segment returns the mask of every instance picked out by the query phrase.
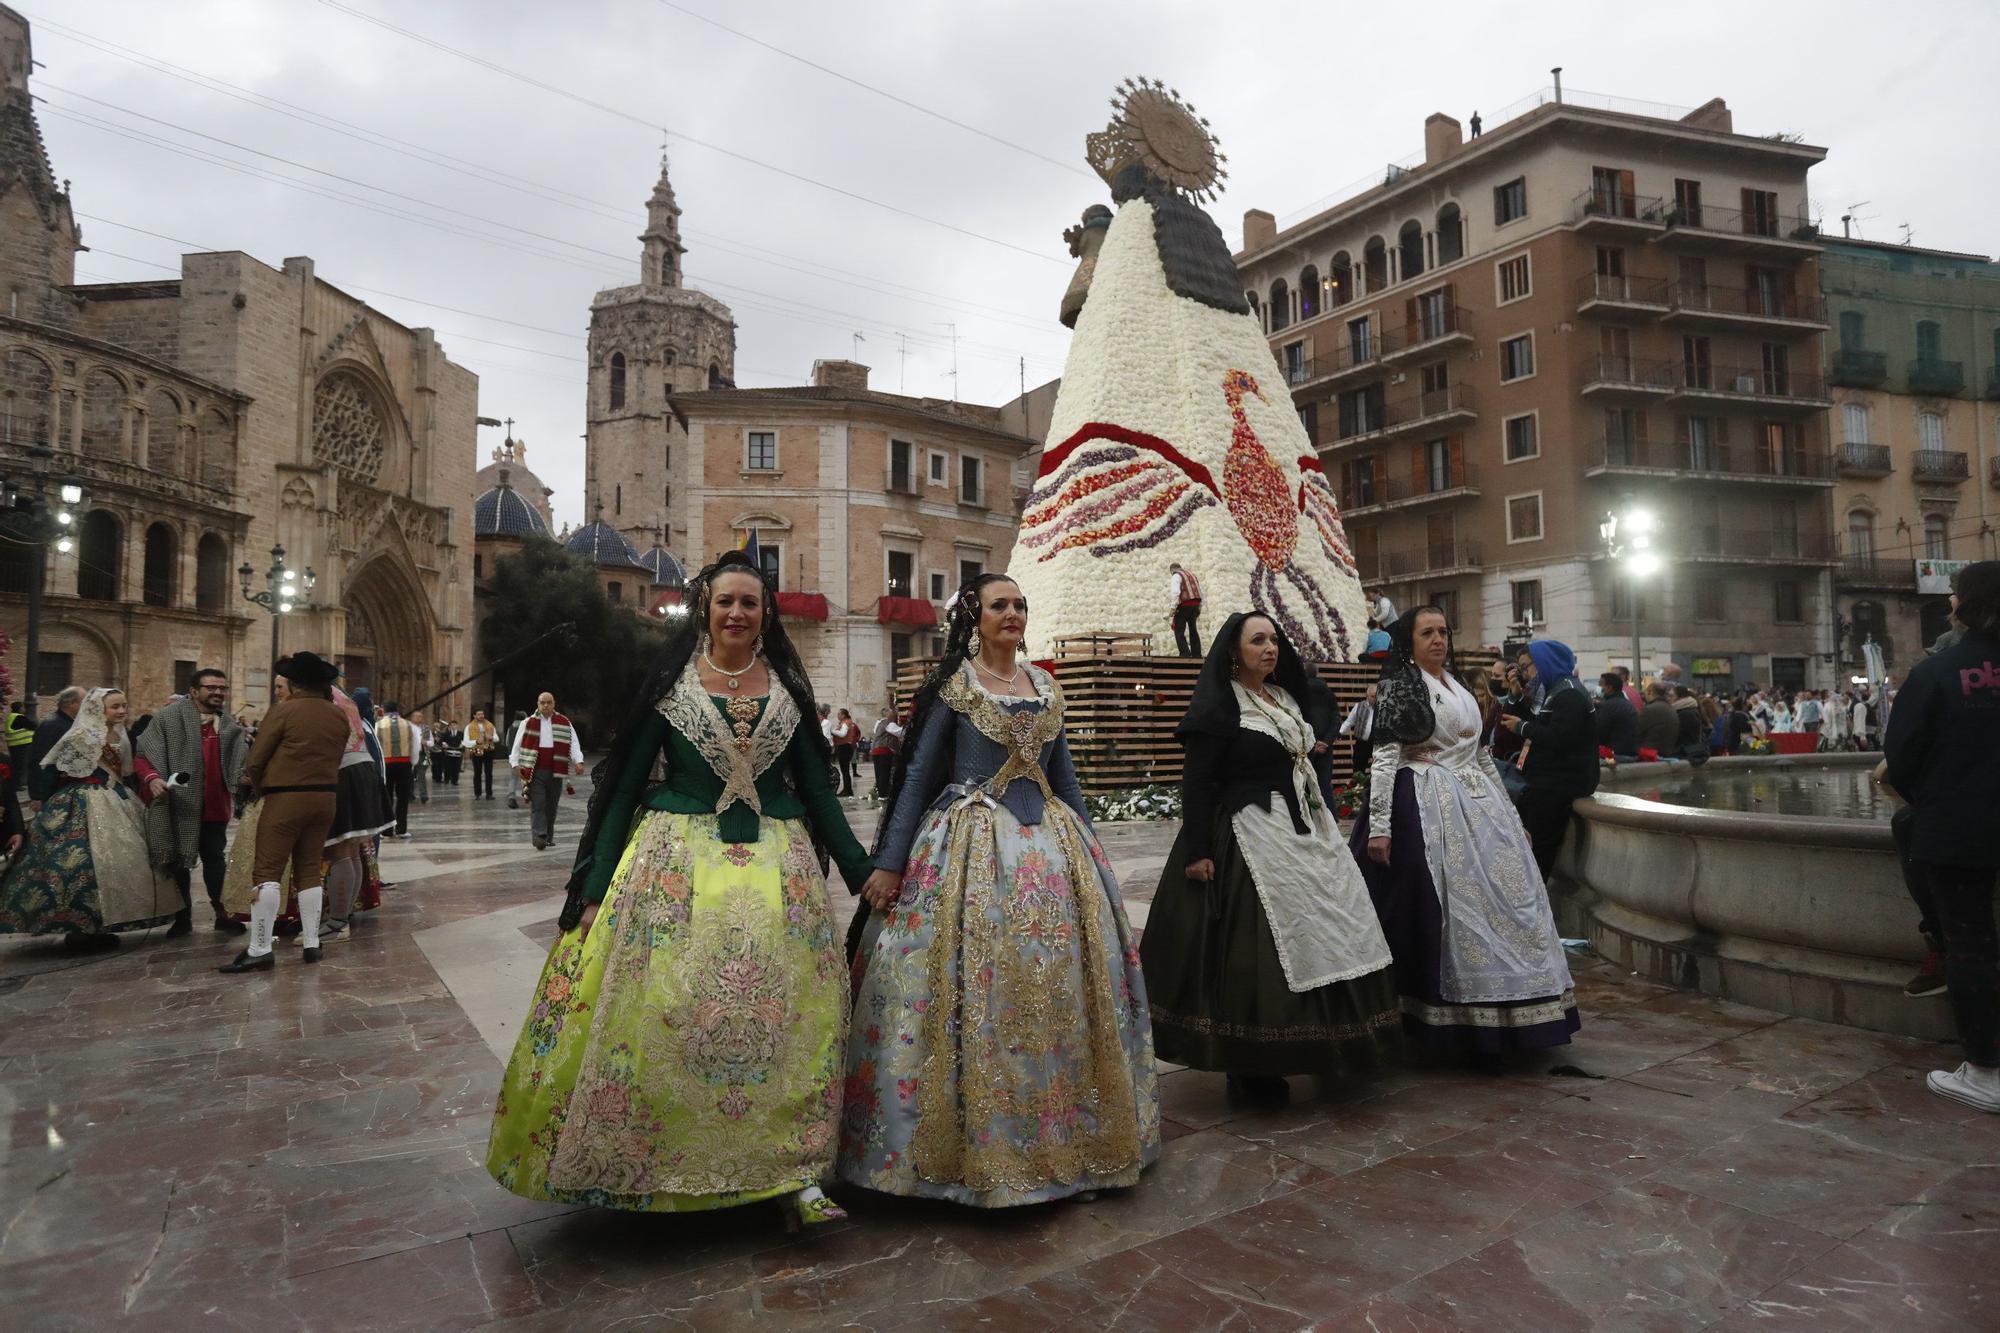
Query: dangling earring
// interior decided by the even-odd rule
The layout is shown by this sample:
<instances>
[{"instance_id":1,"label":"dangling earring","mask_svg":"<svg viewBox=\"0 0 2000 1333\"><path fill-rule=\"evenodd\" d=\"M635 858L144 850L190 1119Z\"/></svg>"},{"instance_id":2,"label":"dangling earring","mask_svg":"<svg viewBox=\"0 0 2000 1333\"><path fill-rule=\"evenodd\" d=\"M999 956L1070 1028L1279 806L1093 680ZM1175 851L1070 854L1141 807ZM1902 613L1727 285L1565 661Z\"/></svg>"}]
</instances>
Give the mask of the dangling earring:
<instances>
[{"instance_id":1,"label":"dangling earring","mask_svg":"<svg viewBox=\"0 0 2000 1333\"><path fill-rule=\"evenodd\" d=\"M753 646L753 658L762 656L764 652L764 635L760 632Z\"/></svg>"},{"instance_id":2,"label":"dangling earring","mask_svg":"<svg viewBox=\"0 0 2000 1333\"><path fill-rule=\"evenodd\" d=\"M983 651L983 636L979 630L975 627L972 636L972 641L973 651L975 655Z\"/></svg>"},{"instance_id":3,"label":"dangling earring","mask_svg":"<svg viewBox=\"0 0 2000 1333\"><path fill-rule=\"evenodd\" d=\"M1233 679L1239 678L1240 664L1232 662L1230 666L1230 674Z\"/></svg>"}]
</instances>

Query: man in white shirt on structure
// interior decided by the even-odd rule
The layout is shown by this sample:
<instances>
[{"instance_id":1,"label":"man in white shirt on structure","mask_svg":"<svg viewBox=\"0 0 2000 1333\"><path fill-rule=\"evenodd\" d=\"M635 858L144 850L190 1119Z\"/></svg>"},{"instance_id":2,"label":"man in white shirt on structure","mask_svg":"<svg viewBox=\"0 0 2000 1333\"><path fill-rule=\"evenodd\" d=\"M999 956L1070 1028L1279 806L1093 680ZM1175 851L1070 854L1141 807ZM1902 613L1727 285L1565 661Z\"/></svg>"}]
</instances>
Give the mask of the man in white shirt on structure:
<instances>
[{"instance_id":1,"label":"man in white shirt on structure","mask_svg":"<svg viewBox=\"0 0 2000 1333\"><path fill-rule=\"evenodd\" d=\"M1202 657L1202 651L1198 628L1198 621L1202 606L1202 594L1198 579L1177 562L1170 565L1170 619L1179 655L1185 657Z\"/></svg>"},{"instance_id":2,"label":"man in white shirt on structure","mask_svg":"<svg viewBox=\"0 0 2000 1333\"><path fill-rule=\"evenodd\" d=\"M1370 626L1386 630L1393 624L1398 617L1397 611L1384 590L1377 587L1367 601Z\"/></svg>"}]
</instances>

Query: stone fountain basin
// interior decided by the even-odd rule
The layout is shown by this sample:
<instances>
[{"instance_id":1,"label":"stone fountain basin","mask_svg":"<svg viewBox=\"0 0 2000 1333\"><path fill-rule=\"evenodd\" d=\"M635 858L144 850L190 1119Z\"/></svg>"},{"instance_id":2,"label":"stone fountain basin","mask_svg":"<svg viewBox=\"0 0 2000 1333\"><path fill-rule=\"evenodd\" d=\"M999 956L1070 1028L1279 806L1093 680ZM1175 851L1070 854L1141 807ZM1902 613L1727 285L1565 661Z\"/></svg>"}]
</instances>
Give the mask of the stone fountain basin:
<instances>
[{"instance_id":1,"label":"stone fountain basin","mask_svg":"<svg viewBox=\"0 0 2000 1333\"><path fill-rule=\"evenodd\" d=\"M1776 1012L1934 1040L1951 1040L1956 1032L1944 997L1912 1001L1900 989L1924 957L1917 910L1905 889L1887 820L1745 813L1675 806L1622 791L1686 771L1681 765L1633 764L1608 774L1598 794L1575 803L1577 819L1558 865L1552 891L1566 932L1583 934L1600 954L1646 978ZM1881 756L1865 753L1787 758L1716 758L1706 768L1712 773L1744 768L1780 777L1789 769L1806 782L1816 770L1874 766Z\"/></svg>"}]
</instances>

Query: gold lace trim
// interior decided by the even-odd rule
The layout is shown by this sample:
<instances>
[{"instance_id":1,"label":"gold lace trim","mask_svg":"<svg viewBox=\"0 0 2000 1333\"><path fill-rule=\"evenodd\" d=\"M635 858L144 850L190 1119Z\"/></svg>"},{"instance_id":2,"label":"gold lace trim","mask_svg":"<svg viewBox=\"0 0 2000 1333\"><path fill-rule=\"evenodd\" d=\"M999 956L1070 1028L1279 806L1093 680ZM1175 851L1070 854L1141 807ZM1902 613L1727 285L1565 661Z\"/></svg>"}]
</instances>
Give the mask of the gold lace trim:
<instances>
[{"instance_id":1,"label":"gold lace trim","mask_svg":"<svg viewBox=\"0 0 2000 1333\"><path fill-rule=\"evenodd\" d=\"M1062 701L1059 688L1037 673L1044 709L1011 715L992 697L960 676L940 696L988 737L1009 749L1009 759L982 788L997 797L1016 776L1034 780L1046 796L1045 822L1062 852L1084 981L1080 997L1068 988L1068 927L1056 905L1002 889L995 809L979 802L967 804L952 818L928 971L931 1005L923 1017L926 1055L919 1080L918 1121L911 1142L912 1167L926 1181L985 1192L1003 1188L1026 1192L1092 1175L1111 1175L1138 1167L1143 1159L1137 1090L1118 1030L1111 961L1123 956L1117 941L1104 938L1094 860L1075 814L1054 795L1039 759L1040 749L1061 733ZM1052 1061L1063 1038L1072 1033L1080 1000L1088 1049L1084 1087L1059 1078L1032 1095L1007 1076L1009 1060ZM1031 1124L1037 1130L1024 1146L1006 1132L975 1140L968 1126ZM1009 1012L991 1012L987 979L1013 1002Z\"/></svg>"},{"instance_id":2,"label":"gold lace trim","mask_svg":"<svg viewBox=\"0 0 2000 1333\"><path fill-rule=\"evenodd\" d=\"M727 701L728 721L716 709L694 669L685 669L672 691L662 698L657 708L674 730L691 742L724 784L716 803L716 812L724 812L739 799L760 817L763 813L755 781L788 749L800 715L788 691L774 681L759 719L756 714L757 699L732 698Z\"/></svg>"}]
</instances>

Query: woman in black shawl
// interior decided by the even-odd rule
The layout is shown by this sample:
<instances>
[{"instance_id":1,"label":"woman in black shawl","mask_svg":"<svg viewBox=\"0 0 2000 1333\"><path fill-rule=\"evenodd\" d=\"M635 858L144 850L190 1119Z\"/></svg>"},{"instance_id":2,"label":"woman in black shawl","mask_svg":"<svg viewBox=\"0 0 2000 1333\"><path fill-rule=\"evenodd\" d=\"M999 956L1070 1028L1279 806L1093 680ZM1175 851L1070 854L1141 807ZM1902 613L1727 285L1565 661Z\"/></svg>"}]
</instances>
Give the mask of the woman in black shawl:
<instances>
[{"instance_id":1,"label":"woman in black shawl","mask_svg":"<svg viewBox=\"0 0 2000 1333\"><path fill-rule=\"evenodd\" d=\"M1211 645L1189 709L1175 732L1184 750L1184 822L1154 899L1140 949L1159 1057L1196 1068L1228 1072L1232 1092L1260 1100L1284 1100L1290 1074L1336 1075L1371 1067L1400 1045L1398 1008L1387 947L1358 868L1344 850L1331 809L1330 770L1307 712L1319 703L1299 655L1269 617L1255 612L1230 616Z\"/></svg>"}]
</instances>

